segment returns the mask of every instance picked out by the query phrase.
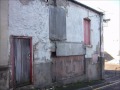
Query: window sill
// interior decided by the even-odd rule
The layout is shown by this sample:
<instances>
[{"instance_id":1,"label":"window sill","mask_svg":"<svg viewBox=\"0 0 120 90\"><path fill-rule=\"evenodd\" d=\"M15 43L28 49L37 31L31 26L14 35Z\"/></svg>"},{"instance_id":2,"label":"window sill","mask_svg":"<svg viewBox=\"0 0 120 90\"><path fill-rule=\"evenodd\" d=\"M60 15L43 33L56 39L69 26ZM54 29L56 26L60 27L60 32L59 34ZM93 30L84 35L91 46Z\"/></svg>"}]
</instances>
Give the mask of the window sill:
<instances>
[{"instance_id":1,"label":"window sill","mask_svg":"<svg viewBox=\"0 0 120 90\"><path fill-rule=\"evenodd\" d=\"M85 45L85 47L92 48L94 46L92 45Z\"/></svg>"}]
</instances>

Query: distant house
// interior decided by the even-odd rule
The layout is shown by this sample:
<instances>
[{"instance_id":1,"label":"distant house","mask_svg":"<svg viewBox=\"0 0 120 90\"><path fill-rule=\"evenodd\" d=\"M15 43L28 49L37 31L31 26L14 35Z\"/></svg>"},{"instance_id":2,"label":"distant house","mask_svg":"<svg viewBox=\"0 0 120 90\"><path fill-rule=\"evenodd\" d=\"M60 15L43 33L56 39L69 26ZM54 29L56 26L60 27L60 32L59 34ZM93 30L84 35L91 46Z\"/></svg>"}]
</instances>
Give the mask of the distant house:
<instances>
[{"instance_id":1,"label":"distant house","mask_svg":"<svg viewBox=\"0 0 120 90\"><path fill-rule=\"evenodd\" d=\"M32 86L36 88L42 88L56 84L65 84L72 83L80 81L89 80L95 80L103 78L103 53L101 50L103 42L102 41L102 29L103 13L102 13L91 8L76 1L72 0L0 0L0 90L11 88L18 88L22 86L30 87L28 85Z\"/></svg>"}]
</instances>

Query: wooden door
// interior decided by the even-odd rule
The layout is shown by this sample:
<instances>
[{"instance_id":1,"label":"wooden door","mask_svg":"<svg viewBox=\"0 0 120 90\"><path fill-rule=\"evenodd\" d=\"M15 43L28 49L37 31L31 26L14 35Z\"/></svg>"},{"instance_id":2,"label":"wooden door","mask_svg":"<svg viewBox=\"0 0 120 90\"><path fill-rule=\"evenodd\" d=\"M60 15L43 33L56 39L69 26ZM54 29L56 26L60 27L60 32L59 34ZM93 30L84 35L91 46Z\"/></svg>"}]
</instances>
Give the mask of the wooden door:
<instances>
[{"instance_id":1,"label":"wooden door","mask_svg":"<svg viewBox=\"0 0 120 90\"><path fill-rule=\"evenodd\" d=\"M31 76L32 72L32 59L31 44L31 40L30 38L26 38L14 37L13 40L13 52L14 66L13 64L14 72L13 70L14 74L14 85L17 87L26 85L30 84L32 80L31 78L32 74Z\"/></svg>"}]
</instances>

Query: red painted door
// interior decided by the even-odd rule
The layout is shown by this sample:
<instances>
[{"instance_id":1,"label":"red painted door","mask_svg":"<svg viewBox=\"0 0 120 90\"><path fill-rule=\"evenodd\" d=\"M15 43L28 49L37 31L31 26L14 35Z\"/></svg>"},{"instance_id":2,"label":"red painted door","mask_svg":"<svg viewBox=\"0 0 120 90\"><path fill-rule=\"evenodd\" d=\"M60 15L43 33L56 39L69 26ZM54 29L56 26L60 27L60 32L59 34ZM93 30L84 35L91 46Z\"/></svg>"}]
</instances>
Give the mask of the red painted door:
<instances>
[{"instance_id":1,"label":"red painted door","mask_svg":"<svg viewBox=\"0 0 120 90\"><path fill-rule=\"evenodd\" d=\"M14 61L14 72L13 70L14 74L14 83L16 87L22 86L26 85L31 84L31 74L32 70L31 63L32 65L31 60L32 55L31 52L32 54L31 49L31 39L29 38L24 38L14 37L13 40L13 55L14 59L13 57Z\"/></svg>"},{"instance_id":2,"label":"red painted door","mask_svg":"<svg viewBox=\"0 0 120 90\"><path fill-rule=\"evenodd\" d=\"M85 45L90 45L90 20L88 19L84 19L84 41Z\"/></svg>"}]
</instances>

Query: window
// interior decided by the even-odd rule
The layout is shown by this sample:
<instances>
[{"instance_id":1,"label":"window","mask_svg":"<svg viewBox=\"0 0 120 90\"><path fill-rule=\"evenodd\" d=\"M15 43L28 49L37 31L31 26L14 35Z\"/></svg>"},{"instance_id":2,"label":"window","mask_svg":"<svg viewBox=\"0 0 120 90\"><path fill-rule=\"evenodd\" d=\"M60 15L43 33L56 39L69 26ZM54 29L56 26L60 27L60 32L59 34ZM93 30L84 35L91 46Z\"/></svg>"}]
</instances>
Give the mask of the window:
<instances>
[{"instance_id":1,"label":"window","mask_svg":"<svg viewBox=\"0 0 120 90\"><path fill-rule=\"evenodd\" d=\"M86 18L84 18L84 44L86 45L90 45L91 44L90 41L90 19Z\"/></svg>"},{"instance_id":2,"label":"window","mask_svg":"<svg viewBox=\"0 0 120 90\"><path fill-rule=\"evenodd\" d=\"M66 13L65 9L64 9L60 7L53 7L51 9L50 7L50 12L49 16L50 14L49 18L50 16L49 21L49 36L50 40L57 41L67 40L66 39Z\"/></svg>"}]
</instances>

